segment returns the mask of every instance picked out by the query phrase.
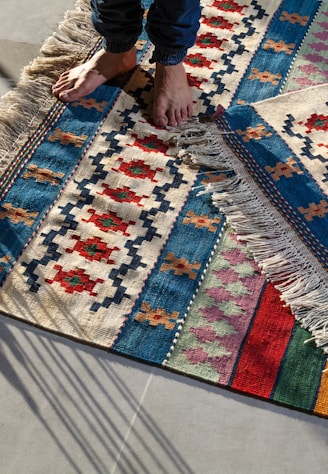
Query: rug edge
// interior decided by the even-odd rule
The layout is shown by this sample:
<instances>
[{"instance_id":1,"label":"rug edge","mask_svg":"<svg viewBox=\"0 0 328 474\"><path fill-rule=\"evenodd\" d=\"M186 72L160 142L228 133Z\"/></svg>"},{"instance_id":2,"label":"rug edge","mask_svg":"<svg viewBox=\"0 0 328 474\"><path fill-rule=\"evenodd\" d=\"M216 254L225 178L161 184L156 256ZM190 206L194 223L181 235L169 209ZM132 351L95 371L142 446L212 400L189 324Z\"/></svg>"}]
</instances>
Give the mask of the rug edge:
<instances>
[{"instance_id":1,"label":"rug edge","mask_svg":"<svg viewBox=\"0 0 328 474\"><path fill-rule=\"evenodd\" d=\"M324 354L328 354L328 336L326 328L328 324L327 308L328 304L328 295L327 276L323 269L300 240L295 248L291 246L288 237L292 231L282 219L277 210L269 205L262 206L263 213L259 212L259 196L262 192L254 188L243 165L233 151L225 141L223 135L234 132L220 131L215 122L206 125L199 123L187 123L177 139L180 149L179 156L191 166L204 166L211 169L234 172L235 176L216 183L209 184L204 189L199 191L200 194L211 194L213 203L226 218L228 222L236 233L246 244L257 263L266 275L267 279L278 289L285 304L290 307L292 313L302 328L307 329L310 333L309 341L314 340L317 347L321 348ZM271 231L272 225L267 227L267 222L277 222L279 232ZM272 258L268 257L269 251L273 244L277 252ZM309 262L306 266L304 261Z\"/></svg>"},{"instance_id":2,"label":"rug edge","mask_svg":"<svg viewBox=\"0 0 328 474\"><path fill-rule=\"evenodd\" d=\"M40 50L40 55L22 69L19 81L15 87L0 98L0 177L34 129L42 122L55 100L51 92L51 85L55 83L60 74L69 67L82 61L99 38L92 25L91 18L91 8L88 0L76 0L74 10L68 10L65 14L63 21L59 24L57 29L43 44Z\"/></svg>"}]
</instances>

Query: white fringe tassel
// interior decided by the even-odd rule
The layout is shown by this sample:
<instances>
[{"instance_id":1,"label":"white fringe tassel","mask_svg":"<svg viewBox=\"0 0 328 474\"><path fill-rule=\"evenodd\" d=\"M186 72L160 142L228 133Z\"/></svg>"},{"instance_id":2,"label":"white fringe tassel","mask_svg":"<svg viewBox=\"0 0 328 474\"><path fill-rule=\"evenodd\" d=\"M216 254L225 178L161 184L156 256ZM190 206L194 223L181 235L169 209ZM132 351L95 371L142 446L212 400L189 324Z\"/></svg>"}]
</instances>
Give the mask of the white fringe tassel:
<instances>
[{"instance_id":1,"label":"white fringe tassel","mask_svg":"<svg viewBox=\"0 0 328 474\"><path fill-rule=\"evenodd\" d=\"M44 44L41 50L42 56L38 57L22 71L20 80L15 88L3 96L0 101L0 171L6 168L22 145L44 117L55 100L51 93L51 88L63 71L81 62L99 39L99 35L95 32L91 22L91 12L89 0L77 0L75 9L66 13L64 20L57 30Z\"/></svg>"},{"instance_id":2,"label":"white fringe tassel","mask_svg":"<svg viewBox=\"0 0 328 474\"><path fill-rule=\"evenodd\" d=\"M193 122L185 127L176 139L176 145L180 147L179 156L192 166L205 166L213 169L234 171L235 176L216 183L211 183L199 193L211 193L214 203L226 217L229 223L238 235L240 239L246 243L260 267L270 280L280 292L282 300L289 306L302 327L310 331L317 346L322 348L324 352L328 354L328 278L327 273L299 239L295 239L295 234L289 225L275 209L268 203L266 198L254 183L241 163L224 141L215 124L203 124Z\"/></svg>"}]
</instances>

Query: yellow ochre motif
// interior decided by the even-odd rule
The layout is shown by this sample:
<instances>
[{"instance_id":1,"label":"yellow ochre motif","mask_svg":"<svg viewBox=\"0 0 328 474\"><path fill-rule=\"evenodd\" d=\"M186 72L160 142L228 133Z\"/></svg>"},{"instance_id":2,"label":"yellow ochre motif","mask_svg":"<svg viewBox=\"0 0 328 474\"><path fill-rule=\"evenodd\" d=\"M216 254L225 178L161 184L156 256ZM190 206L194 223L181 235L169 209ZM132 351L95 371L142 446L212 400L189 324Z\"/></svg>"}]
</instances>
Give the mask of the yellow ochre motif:
<instances>
[{"instance_id":1,"label":"yellow ochre motif","mask_svg":"<svg viewBox=\"0 0 328 474\"><path fill-rule=\"evenodd\" d=\"M191 279L196 280L198 270L201 268L201 264L197 262L193 264L189 262L186 258L179 258L175 256L171 251L165 257L165 263L162 264L160 270L164 272L173 271L176 276L187 275Z\"/></svg>"},{"instance_id":2,"label":"yellow ochre motif","mask_svg":"<svg viewBox=\"0 0 328 474\"><path fill-rule=\"evenodd\" d=\"M277 42L271 39L268 39L264 46L265 51L266 50L270 50L271 48L274 52L278 53L283 52L289 55L293 53L296 44L292 43L288 44L281 40Z\"/></svg>"},{"instance_id":3,"label":"yellow ochre motif","mask_svg":"<svg viewBox=\"0 0 328 474\"><path fill-rule=\"evenodd\" d=\"M7 210L5 211L0 211L0 220L8 219L15 224L18 224L22 222L27 226L31 226L34 222L38 215L38 212L29 212L22 208L17 208L13 207L11 203L6 203L2 206Z\"/></svg>"},{"instance_id":4,"label":"yellow ochre motif","mask_svg":"<svg viewBox=\"0 0 328 474\"><path fill-rule=\"evenodd\" d=\"M313 220L313 218L317 217L320 218L324 218L328 213L328 202L325 200L321 200L319 204L311 203L308 208L300 207L298 207L299 212L300 212L304 215L305 219L309 222Z\"/></svg>"},{"instance_id":5,"label":"yellow ochre motif","mask_svg":"<svg viewBox=\"0 0 328 474\"><path fill-rule=\"evenodd\" d=\"M148 322L152 326L164 325L165 328L169 330L173 330L177 320L179 316L179 312L173 311L171 314L166 312L163 308L152 309L148 302L142 302L141 310L134 319L139 322L144 322L144 321Z\"/></svg>"},{"instance_id":6,"label":"yellow ochre motif","mask_svg":"<svg viewBox=\"0 0 328 474\"><path fill-rule=\"evenodd\" d=\"M291 158L288 158L287 162L278 162L275 167L266 166L265 168L272 176L272 177L275 181L279 181L281 177L289 178L293 177L294 172L295 173L299 174L303 174L302 170L298 167L294 158L290 157Z\"/></svg>"},{"instance_id":7,"label":"yellow ochre motif","mask_svg":"<svg viewBox=\"0 0 328 474\"><path fill-rule=\"evenodd\" d=\"M252 68L252 72L249 77L249 80L258 80L263 83L267 83L268 82L272 83L272 85L278 85L282 77L281 74L274 74L268 71L261 71L257 68Z\"/></svg>"},{"instance_id":8,"label":"yellow ochre motif","mask_svg":"<svg viewBox=\"0 0 328 474\"><path fill-rule=\"evenodd\" d=\"M293 24L299 23L300 25L305 26L306 26L310 19L310 17L308 16L302 16L297 13L290 13L286 11L283 11L280 17L280 21L287 21Z\"/></svg>"},{"instance_id":9,"label":"yellow ochre motif","mask_svg":"<svg viewBox=\"0 0 328 474\"><path fill-rule=\"evenodd\" d=\"M4 271L5 267L5 266L1 264L6 264L11 262L12 258L10 255L6 255L0 258L0 272Z\"/></svg>"},{"instance_id":10,"label":"yellow ochre motif","mask_svg":"<svg viewBox=\"0 0 328 474\"><path fill-rule=\"evenodd\" d=\"M255 127L249 127L248 126L246 130L237 129L236 131L242 138L245 143L247 143L252 140L260 140L266 137L269 137L273 134L267 130L266 129L264 124L259 124Z\"/></svg>"},{"instance_id":11,"label":"yellow ochre motif","mask_svg":"<svg viewBox=\"0 0 328 474\"><path fill-rule=\"evenodd\" d=\"M61 129L57 128L56 127L53 134L49 136L48 141L53 142L59 141L61 145L69 145L71 144L78 148L82 147L86 139L88 138L87 135L83 135L79 136L74 134L71 132L62 131Z\"/></svg>"},{"instance_id":12,"label":"yellow ochre motif","mask_svg":"<svg viewBox=\"0 0 328 474\"><path fill-rule=\"evenodd\" d=\"M23 178L28 179L33 179L39 182L52 184L53 186L57 186L62 178L66 175L65 174L60 172L56 173L48 169L44 168L39 168L34 164L30 164L32 165L29 165L27 170L23 176Z\"/></svg>"},{"instance_id":13,"label":"yellow ochre motif","mask_svg":"<svg viewBox=\"0 0 328 474\"><path fill-rule=\"evenodd\" d=\"M193 224L197 229L205 228L209 231L212 232L216 232L217 230L217 226L221 223L221 219L219 218L211 218L206 215L197 215L194 211L190 210L189 210L186 215L186 216L188 216L183 219L183 224L188 225Z\"/></svg>"},{"instance_id":14,"label":"yellow ochre motif","mask_svg":"<svg viewBox=\"0 0 328 474\"><path fill-rule=\"evenodd\" d=\"M104 109L106 107L107 103L106 101L99 102L97 101L93 98L82 98L78 100L80 101L76 101L72 103L72 106L77 107L77 106L81 106L86 109L94 109L101 113Z\"/></svg>"}]
</instances>

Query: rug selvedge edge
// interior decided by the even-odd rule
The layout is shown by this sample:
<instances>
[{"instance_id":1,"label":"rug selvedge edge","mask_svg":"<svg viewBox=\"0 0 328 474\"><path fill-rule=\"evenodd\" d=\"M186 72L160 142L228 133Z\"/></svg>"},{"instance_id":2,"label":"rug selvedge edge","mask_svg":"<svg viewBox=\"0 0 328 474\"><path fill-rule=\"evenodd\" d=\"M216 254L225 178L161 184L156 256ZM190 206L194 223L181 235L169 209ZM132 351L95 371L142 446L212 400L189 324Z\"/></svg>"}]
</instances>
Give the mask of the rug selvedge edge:
<instances>
[{"instance_id":1,"label":"rug selvedge edge","mask_svg":"<svg viewBox=\"0 0 328 474\"><path fill-rule=\"evenodd\" d=\"M288 236L291 230L284 223L275 208L268 204L265 209L265 214L261 214L258 209L260 200L256 190L247 176L247 172L239 159L225 141L217 130L217 123L213 122L213 128L199 124L198 129L198 138L201 143L200 147L195 143L189 147L190 138L185 130L180 137L181 155L190 163L208 166L213 169L229 169L235 171L236 176L221 182L209 185L200 193L211 193L214 203L226 217L228 222L234 230L248 246L256 261L270 280L281 293L282 299L291 309L296 319L302 327L310 331L318 347L322 347L323 353L328 354L328 338L325 327L327 323L327 311L328 299L327 275L299 238L296 250L291 246L288 240ZM285 232L271 233L266 222L279 222L278 229L285 228ZM274 242L276 253L272 258L268 257L269 249ZM271 244L263 246L263 237ZM309 258L306 264L300 265L306 260L305 255ZM306 281L302 283L304 275L307 276ZM256 226L250 229L250 223ZM199 132L203 129L203 137ZM191 130L196 128L193 123ZM260 237L256 232L260 232Z\"/></svg>"}]
</instances>

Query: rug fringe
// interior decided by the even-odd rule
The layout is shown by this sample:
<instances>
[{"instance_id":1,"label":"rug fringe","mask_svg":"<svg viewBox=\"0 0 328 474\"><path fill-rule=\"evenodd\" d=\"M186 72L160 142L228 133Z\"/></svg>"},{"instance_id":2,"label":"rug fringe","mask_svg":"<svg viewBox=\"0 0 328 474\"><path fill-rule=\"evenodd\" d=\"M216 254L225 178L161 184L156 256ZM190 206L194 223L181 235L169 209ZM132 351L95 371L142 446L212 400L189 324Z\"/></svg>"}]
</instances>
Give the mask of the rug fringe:
<instances>
[{"instance_id":1,"label":"rug fringe","mask_svg":"<svg viewBox=\"0 0 328 474\"><path fill-rule=\"evenodd\" d=\"M323 352L328 353L328 287L327 274L300 240L295 245L294 232L275 209L265 204L265 197L248 176L242 164L225 142L222 135L218 134L217 124L202 124L194 121L183 129L176 138L176 143L179 150L179 157L192 166L205 166L214 170L229 170L234 172L234 176L219 182L211 183L201 190L200 194L211 193L213 202L226 217L228 222L237 234L240 239L246 243L254 258L267 277L281 293L281 298L290 308L295 317L302 327L310 331L317 346L322 348Z\"/></svg>"},{"instance_id":2,"label":"rug fringe","mask_svg":"<svg viewBox=\"0 0 328 474\"><path fill-rule=\"evenodd\" d=\"M82 61L95 43L99 39L99 35L94 30L91 21L91 12L89 0L77 0L74 10L66 12L63 22L58 26L58 31L46 40L40 51L41 55L23 69L20 80L15 88L4 95L0 100L0 171L7 167L19 149L31 133L42 120L55 100L51 93L51 87L63 71Z\"/></svg>"}]
</instances>

